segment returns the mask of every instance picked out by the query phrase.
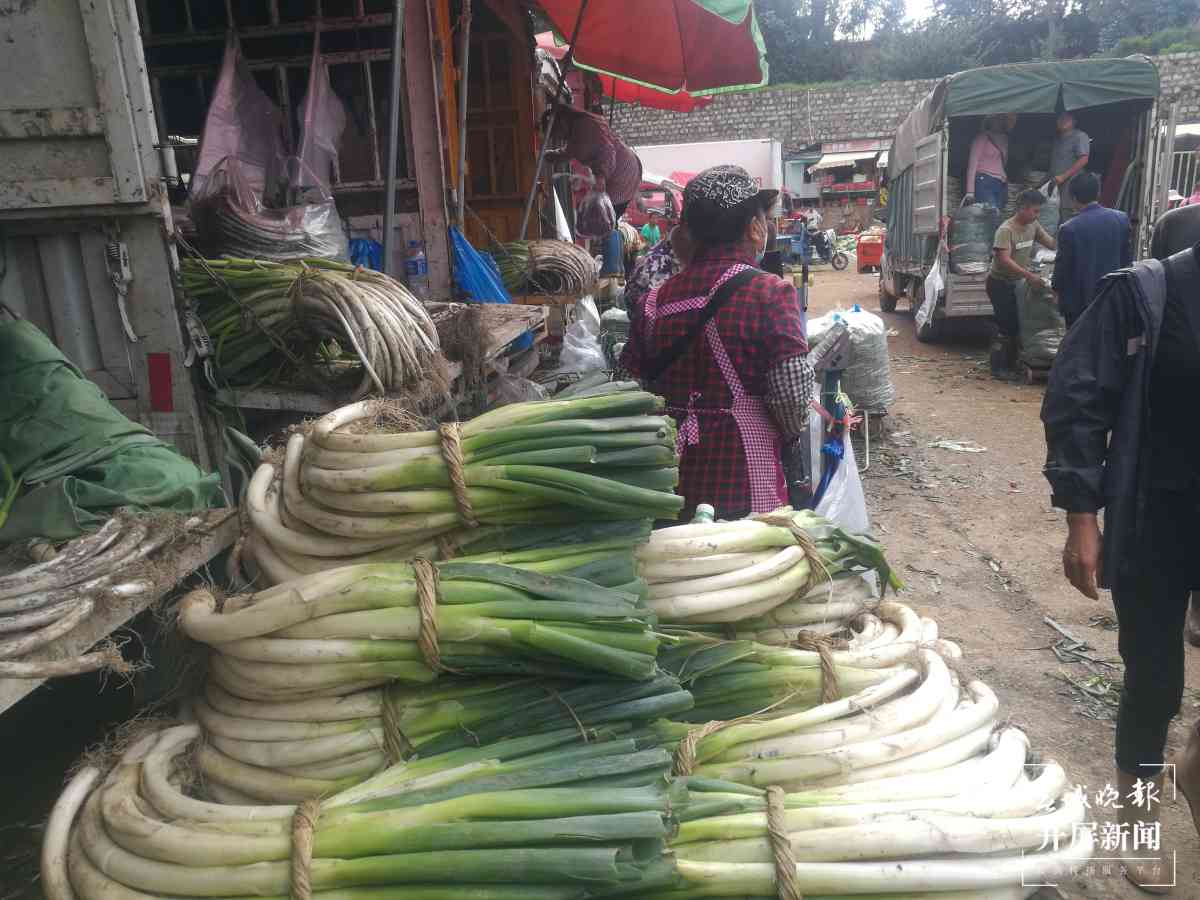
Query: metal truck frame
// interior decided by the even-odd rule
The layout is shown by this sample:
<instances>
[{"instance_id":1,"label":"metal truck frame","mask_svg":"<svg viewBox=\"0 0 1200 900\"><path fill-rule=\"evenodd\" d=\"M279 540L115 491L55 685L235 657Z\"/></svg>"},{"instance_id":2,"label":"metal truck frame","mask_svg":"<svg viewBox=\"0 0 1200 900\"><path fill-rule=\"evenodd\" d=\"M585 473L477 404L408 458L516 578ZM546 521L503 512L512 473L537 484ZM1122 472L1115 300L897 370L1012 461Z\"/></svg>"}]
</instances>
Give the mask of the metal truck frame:
<instances>
[{"instance_id":1,"label":"metal truck frame","mask_svg":"<svg viewBox=\"0 0 1200 900\"><path fill-rule=\"evenodd\" d=\"M937 266L944 282L931 315L918 317L917 338L926 342L938 340L948 319L990 317L993 309L985 291L986 274L961 274L951 271L946 234L951 213L947 188L952 148L961 155L964 122L995 114L1051 114L1063 109L1095 112L1109 106L1133 126L1132 152L1118 195L1134 226L1135 259L1146 255L1155 216L1165 210L1170 168L1168 156L1173 143L1174 105L1160 101L1157 69L1146 57L1131 58L1035 63L974 69L942 79L900 125L889 152L889 165L894 173L889 186L888 226L879 282L880 307L886 312L894 311L903 297L915 313L925 299L925 281Z\"/></svg>"}]
</instances>

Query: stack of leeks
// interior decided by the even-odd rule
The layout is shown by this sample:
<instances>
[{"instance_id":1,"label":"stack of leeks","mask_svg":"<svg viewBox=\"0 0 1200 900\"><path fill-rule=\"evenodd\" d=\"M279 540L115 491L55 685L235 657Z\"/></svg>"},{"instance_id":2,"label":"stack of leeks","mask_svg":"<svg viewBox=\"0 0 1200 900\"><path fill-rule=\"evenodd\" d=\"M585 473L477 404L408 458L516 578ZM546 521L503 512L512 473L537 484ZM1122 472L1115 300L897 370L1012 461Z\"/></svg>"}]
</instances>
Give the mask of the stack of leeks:
<instances>
[{"instance_id":1,"label":"stack of leeks","mask_svg":"<svg viewBox=\"0 0 1200 900\"><path fill-rule=\"evenodd\" d=\"M887 640L833 654L842 697L827 703L814 702L821 677L817 654L738 642L688 643L663 651L659 662L694 693L696 707L675 719L699 723L717 718L725 727L702 731L683 770L692 796L671 846L683 886L646 897L776 896L776 850L769 836L764 788L783 790L784 825L796 864L796 884L804 894L941 898L962 890L964 897L1023 897L1019 885L1064 878L1092 853L1081 800L1068 790L1064 771L1053 762L1026 767L1029 742L1018 729L997 728L998 698L979 680L962 686L940 655L924 645L922 620L899 604L882 604L880 614L907 639Z\"/></svg>"},{"instance_id":2,"label":"stack of leeks","mask_svg":"<svg viewBox=\"0 0 1200 900\"><path fill-rule=\"evenodd\" d=\"M402 564L363 564L347 566L226 601L220 613L211 592L195 591L181 603L180 624L189 637L212 646L210 677L220 687L246 700L281 701L347 694L396 680L418 683L431 682L442 669L460 674L491 675L533 674L574 678L602 675L641 681L654 677L659 637L650 629L651 614L634 594L563 575L544 575L504 565L481 563L444 563L439 568L436 605L431 610L421 605L414 569Z\"/></svg>"},{"instance_id":3,"label":"stack of leeks","mask_svg":"<svg viewBox=\"0 0 1200 900\"><path fill-rule=\"evenodd\" d=\"M493 746L494 751L460 750L457 766L423 774L392 768L359 787L324 798L314 821L311 862L300 861L316 898L401 897L441 900L571 900L625 888L656 888L674 883L673 867L663 854L673 808L686 801L686 790L668 781L670 754L662 749L639 749L637 740L616 738L584 745L574 743L568 734L513 739ZM195 726L181 726L151 733L132 744L108 774L86 766L73 778L50 816L43 851L44 890L48 900L169 897L296 896L299 890L293 875L295 805L235 805L201 801L185 789L188 754L199 736Z\"/></svg>"},{"instance_id":4,"label":"stack of leeks","mask_svg":"<svg viewBox=\"0 0 1200 900\"><path fill-rule=\"evenodd\" d=\"M212 340L222 377L234 384L254 383L278 375L298 359L312 366L331 353L352 352L359 364L356 398L372 393L421 392L441 365L438 333L424 305L401 283L382 273L331 260L310 259L293 262L276 262L259 259L188 259L181 260L180 277L185 293L198 306L199 316ZM288 370L286 378L298 374Z\"/></svg>"},{"instance_id":5,"label":"stack of leeks","mask_svg":"<svg viewBox=\"0 0 1200 900\"><path fill-rule=\"evenodd\" d=\"M247 492L246 507L253 530L247 553L271 581L347 563L439 555L438 537L467 545L476 536L487 538L487 526L673 518L684 503L673 491L678 477L673 420L661 414L664 401L649 393L612 386L607 392L568 399L511 404L461 425L462 493L456 496L439 431L389 433L370 426L381 410L370 401L337 410L317 422L308 436L294 435L289 442L279 486L273 465L260 466Z\"/></svg>"},{"instance_id":6,"label":"stack of leeks","mask_svg":"<svg viewBox=\"0 0 1200 900\"><path fill-rule=\"evenodd\" d=\"M867 537L850 535L813 513L784 508L767 516L728 522L696 521L653 531L648 542L638 548L639 573L648 584L648 604L662 622L701 629L708 624L738 623L738 630L748 636L760 634L771 643L790 643L800 630L811 630L812 625L840 625L865 611L873 596L870 585L861 574L875 570L885 586L899 587L879 546Z\"/></svg>"},{"instance_id":7,"label":"stack of leeks","mask_svg":"<svg viewBox=\"0 0 1200 900\"><path fill-rule=\"evenodd\" d=\"M295 802L344 789L386 768L389 762L387 729L394 729L407 761L392 772L408 772L407 778L438 771L470 748L491 746L501 740L553 733L594 741L604 734L626 734L633 724L682 714L692 706L692 698L671 675L661 674L642 682L603 680L573 682L531 679L444 678L436 684L417 687L399 683L344 696L280 702L245 700L212 682L191 707L206 739L195 760L208 788L223 797L248 797L257 802Z\"/></svg>"},{"instance_id":8,"label":"stack of leeks","mask_svg":"<svg viewBox=\"0 0 1200 900\"><path fill-rule=\"evenodd\" d=\"M1017 728L997 730L979 755L937 768L795 790L783 796L783 823L796 862L794 883L805 896L946 900L1014 900L1028 897L1042 884L1063 883L1092 856L1094 834L1085 824L1085 805L1080 796L1069 789L1065 772L1054 762L1034 765L1028 757L1029 741ZM688 777L689 804L680 811L681 824L671 843L681 885L667 891L634 892L634 896L667 900L701 897L773 898L779 896L772 843L768 837L766 792L701 776Z\"/></svg>"}]
</instances>

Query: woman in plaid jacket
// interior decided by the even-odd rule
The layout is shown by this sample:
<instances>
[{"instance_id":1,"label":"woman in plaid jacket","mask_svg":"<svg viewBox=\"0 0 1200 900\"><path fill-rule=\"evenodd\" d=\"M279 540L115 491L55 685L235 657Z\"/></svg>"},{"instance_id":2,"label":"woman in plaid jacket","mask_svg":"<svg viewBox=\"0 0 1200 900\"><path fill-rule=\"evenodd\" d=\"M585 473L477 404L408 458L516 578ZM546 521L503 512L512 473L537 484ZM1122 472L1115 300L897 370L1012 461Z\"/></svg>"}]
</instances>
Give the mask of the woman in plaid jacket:
<instances>
[{"instance_id":1,"label":"woman in plaid jacket","mask_svg":"<svg viewBox=\"0 0 1200 900\"><path fill-rule=\"evenodd\" d=\"M720 165L698 174L685 188L683 218L696 245L688 267L651 291L630 311L631 331L620 363L649 389L665 397L678 426L677 447L681 456L679 490L688 501L682 517L688 518L699 502L712 504L720 518L730 519L772 510L789 502L779 453L782 443L806 430L814 383L799 303L793 284L755 268L766 248L768 213L779 192L759 189L744 168Z\"/></svg>"}]
</instances>

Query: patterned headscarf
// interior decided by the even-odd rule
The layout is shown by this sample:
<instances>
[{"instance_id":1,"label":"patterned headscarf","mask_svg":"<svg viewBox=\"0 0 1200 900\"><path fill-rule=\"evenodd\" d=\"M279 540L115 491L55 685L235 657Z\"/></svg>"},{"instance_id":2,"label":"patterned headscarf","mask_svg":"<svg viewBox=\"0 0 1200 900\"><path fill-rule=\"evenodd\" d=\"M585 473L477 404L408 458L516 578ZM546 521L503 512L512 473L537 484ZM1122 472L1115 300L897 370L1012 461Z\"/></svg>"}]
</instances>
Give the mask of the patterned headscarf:
<instances>
[{"instance_id":1,"label":"patterned headscarf","mask_svg":"<svg viewBox=\"0 0 1200 900\"><path fill-rule=\"evenodd\" d=\"M721 165L706 169L690 180L685 188L683 217L692 233L702 241L710 243L729 236L731 216L744 212L745 208L752 205L758 209L768 209L780 192L776 190L761 190L756 182L744 168L734 165Z\"/></svg>"}]
</instances>

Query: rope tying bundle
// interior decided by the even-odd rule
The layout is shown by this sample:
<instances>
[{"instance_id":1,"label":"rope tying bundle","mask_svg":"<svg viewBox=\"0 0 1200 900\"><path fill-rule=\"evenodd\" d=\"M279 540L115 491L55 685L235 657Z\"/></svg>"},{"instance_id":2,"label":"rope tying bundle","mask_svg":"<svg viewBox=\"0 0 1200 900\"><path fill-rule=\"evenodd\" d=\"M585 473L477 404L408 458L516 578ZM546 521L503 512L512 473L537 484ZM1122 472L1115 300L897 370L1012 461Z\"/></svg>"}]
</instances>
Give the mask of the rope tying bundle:
<instances>
[{"instance_id":1,"label":"rope tying bundle","mask_svg":"<svg viewBox=\"0 0 1200 900\"><path fill-rule=\"evenodd\" d=\"M459 516L468 527L475 528L479 525L469 498L464 471L465 465L461 442L461 432L457 421L438 425L438 433L441 439L441 452L448 469L452 489Z\"/></svg>"},{"instance_id":2,"label":"rope tying bundle","mask_svg":"<svg viewBox=\"0 0 1200 900\"><path fill-rule=\"evenodd\" d=\"M419 619L418 647L426 665L434 672L449 671L441 663L436 614L438 586L438 570L428 559L418 558L411 561L415 579Z\"/></svg>"},{"instance_id":3,"label":"rope tying bundle","mask_svg":"<svg viewBox=\"0 0 1200 900\"><path fill-rule=\"evenodd\" d=\"M679 744L674 755L673 772L678 775L685 776L693 774L697 761L697 750L699 742L704 738L723 728L731 722L714 720L688 731Z\"/></svg>"},{"instance_id":4,"label":"rope tying bundle","mask_svg":"<svg viewBox=\"0 0 1200 900\"><path fill-rule=\"evenodd\" d=\"M782 900L804 900L797 882L796 861L787 829L785 803L785 793L780 786L771 786L766 789L767 809L767 829L774 860L777 896Z\"/></svg>"},{"instance_id":5,"label":"rope tying bundle","mask_svg":"<svg viewBox=\"0 0 1200 900\"><path fill-rule=\"evenodd\" d=\"M773 526L787 529L803 552L809 564L809 572L804 586L797 592L797 596L804 596L811 592L823 581L828 581L832 586L832 577L819 552L814 540L802 527L797 524L789 514L776 512L753 516L755 520Z\"/></svg>"},{"instance_id":6,"label":"rope tying bundle","mask_svg":"<svg viewBox=\"0 0 1200 900\"><path fill-rule=\"evenodd\" d=\"M433 537L438 548L441 561L446 561L452 559L459 554L461 548L451 535L444 533Z\"/></svg>"},{"instance_id":7,"label":"rope tying bundle","mask_svg":"<svg viewBox=\"0 0 1200 900\"><path fill-rule=\"evenodd\" d=\"M292 825L291 886L291 895L294 900L312 900L311 872L316 824L320 813L320 801L313 799L300 803L293 816Z\"/></svg>"},{"instance_id":8,"label":"rope tying bundle","mask_svg":"<svg viewBox=\"0 0 1200 900\"><path fill-rule=\"evenodd\" d=\"M822 678L822 703L831 703L841 698L841 692L833 657L834 650L845 650L850 646L846 640L834 640L810 631L800 631L793 642L797 649L819 653Z\"/></svg>"},{"instance_id":9,"label":"rope tying bundle","mask_svg":"<svg viewBox=\"0 0 1200 900\"><path fill-rule=\"evenodd\" d=\"M391 694L390 686L384 686L381 690L381 720L385 752L391 765L405 761L416 753L415 747L403 732L400 726L401 712Z\"/></svg>"}]
</instances>

